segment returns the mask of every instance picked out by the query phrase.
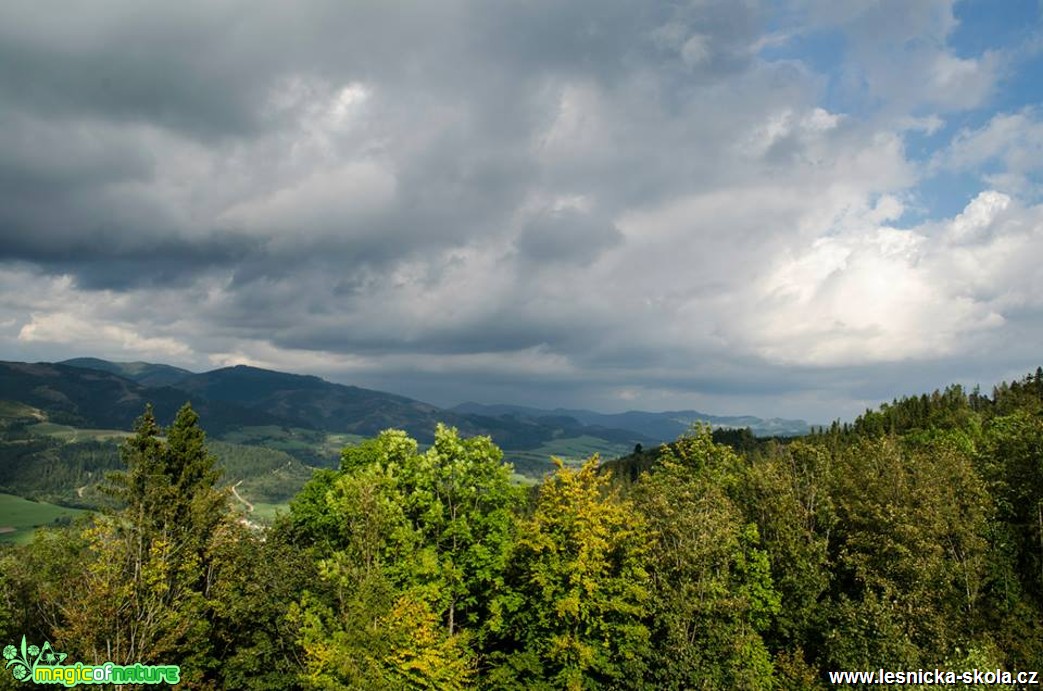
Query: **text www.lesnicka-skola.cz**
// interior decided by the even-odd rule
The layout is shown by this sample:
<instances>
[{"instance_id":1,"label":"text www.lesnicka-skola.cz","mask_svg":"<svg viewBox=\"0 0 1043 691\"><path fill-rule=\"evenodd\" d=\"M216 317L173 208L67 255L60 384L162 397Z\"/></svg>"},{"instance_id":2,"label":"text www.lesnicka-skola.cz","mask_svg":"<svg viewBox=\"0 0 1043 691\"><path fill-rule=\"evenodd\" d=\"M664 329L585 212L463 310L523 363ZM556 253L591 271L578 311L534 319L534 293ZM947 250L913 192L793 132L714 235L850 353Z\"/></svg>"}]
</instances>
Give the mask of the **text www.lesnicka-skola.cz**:
<instances>
[{"instance_id":1,"label":"text www.lesnicka-skola.cz","mask_svg":"<svg viewBox=\"0 0 1043 691\"><path fill-rule=\"evenodd\" d=\"M1011 672L998 669L992 670L948 671L936 669L930 670L919 669L915 671L894 671L880 669L873 671L854 671L828 672L828 677L831 684L864 684L879 685L888 684L901 685L905 684L932 685L954 684L977 685L1008 685L1016 684L1020 687L1038 685L1039 672Z\"/></svg>"}]
</instances>

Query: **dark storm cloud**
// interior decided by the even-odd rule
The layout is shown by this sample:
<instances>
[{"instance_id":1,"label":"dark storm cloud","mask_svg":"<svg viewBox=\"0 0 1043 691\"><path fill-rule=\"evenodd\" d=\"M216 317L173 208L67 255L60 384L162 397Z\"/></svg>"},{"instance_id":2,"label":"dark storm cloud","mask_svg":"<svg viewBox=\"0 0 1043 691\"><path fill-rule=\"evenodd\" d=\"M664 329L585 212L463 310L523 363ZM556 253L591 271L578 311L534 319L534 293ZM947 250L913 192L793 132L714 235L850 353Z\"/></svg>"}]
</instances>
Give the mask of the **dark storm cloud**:
<instances>
[{"instance_id":1,"label":"dark storm cloud","mask_svg":"<svg viewBox=\"0 0 1043 691\"><path fill-rule=\"evenodd\" d=\"M422 340L409 338L409 325L403 323L400 328L382 333L368 333L364 330L354 331L339 317L337 323L326 326L316 323L305 325L294 324L272 338L273 344L283 348L348 352L361 355L411 355L421 353L436 355L466 355L478 353L510 353L554 342L557 348L568 348L576 344L569 341L580 341L579 336L564 340L561 327L532 320L528 323L504 323L492 325L484 322L456 328L450 331L425 330Z\"/></svg>"},{"instance_id":2,"label":"dark storm cloud","mask_svg":"<svg viewBox=\"0 0 1043 691\"><path fill-rule=\"evenodd\" d=\"M529 222L520 234L517 244L519 251L528 259L538 263L559 262L584 264L594 260L605 250L621 243L623 238L619 230L608 220L597 218L573 209L540 213Z\"/></svg>"},{"instance_id":3,"label":"dark storm cloud","mask_svg":"<svg viewBox=\"0 0 1043 691\"><path fill-rule=\"evenodd\" d=\"M152 243L145 251L111 252L98 256L88 250L78 253L74 247L61 258L47 252L38 261L62 273L76 276L76 285L85 290L108 290L123 291L141 287L181 288L190 286L200 275L216 271L223 272L229 264L240 261L251 253L251 245L234 239L214 238L206 240L186 242L182 240Z\"/></svg>"},{"instance_id":4,"label":"dark storm cloud","mask_svg":"<svg viewBox=\"0 0 1043 691\"><path fill-rule=\"evenodd\" d=\"M750 9L713 2L700 12L623 2L559 6L473 3L358 3L349 10L335 2L310 2L293 6L232 2L153 5L114 1L55 12L29 2L7 3L0 15L0 116L9 134L0 146L5 256L54 265L57 271L77 271L68 255L81 255L95 273L98 256L124 262L123 244L170 255L162 275L173 277L180 257L188 274L195 272L195 258L215 249L209 265L225 263L239 277L297 270L301 251L336 252L372 265L386 265L401 257L503 230L512 213L534 186L538 169L530 154L531 139L555 117L557 81L587 74L603 83L624 85L633 73L667 59L685 70L683 50L689 24L699 23L716 44L746 41L755 30ZM372 139L390 161L398 184L394 207L354 225L350 219L324 221L327 239L263 243L266 251L246 253L210 238L226 229L204 208L183 209L230 184L222 179L165 181L200 188L193 199L171 199L172 186L159 179L183 145L202 146L232 164L256 146L259 160L238 162L253 168L245 189L227 193L230 198L279 185L276 169L266 174L267 146L284 158L295 119L309 103L278 104L280 91L301 78L337 85L357 81L375 85ZM268 234L290 236L303 233L291 216L267 227ZM733 46L701 53L701 63L736 52ZM415 145L403 140L430 125L433 132ZM178 244L200 240L201 252L176 251ZM165 134L145 140L130 128L149 128ZM521 243L539 253L535 229ZM617 169L627 162L618 155L606 164ZM582 190L587 184L577 179L563 184ZM190 218L170 218L173 205Z\"/></svg>"},{"instance_id":5,"label":"dark storm cloud","mask_svg":"<svg viewBox=\"0 0 1043 691\"><path fill-rule=\"evenodd\" d=\"M150 6L126 2L72 3L60 9L29 2L10 2L0 12L0 90L7 104L36 113L62 117L96 117L121 122L145 122L203 135L239 134L256 126L256 102L265 94L264 70L268 63L260 46L245 47L237 42L236 29L243 17L226 3L181 3Z\"/></svg>"},{"instance_id":6,"label":"dark storm cloud","mask_svg":"<svg viewBox=\"0 0 1043 691\"><path fill-rule=\"evenodd\" d=\"M137 358L180 356L195 367L243 361L326 374L448 401L450 390L508 399L554 397L575 406L586 396L681 408L701 396L729 397L735 405L774 396L809 409L876 396L905 381L932 381L949 371L905 365L945 350L946 362L976 373L979 361L956 346L976 323L1024 322L1026 343L1036 331L1031 298L1002 302L1012 292L1001 276L1021 266L1003 256L1002 239L1015 237L1021 256L1034 256L1033 210L1012 205L1006 216L992 214L1003 200L987 199L968 214L990 244L969 256L931 251L919 240L936 231L948 248L949 221L894 237L884 225L897 220L918 175L903 153L903 125L820 108L823 92L838 86L799 59L765 60L759 46L784 40L791 17L851 34L851 60L841 72L871 77L874 98L894 99L899 116L988 93L988 63L948 51L949 3L922 1L882 27L896 44L915 43L916 62L907 74L888 60L863 56L869 31L885 18L867 1L842 12L816 0L781 8L762 2L647 3L633 0L388 2L197 0L169 4L115 0L67 3L60 11L43 3L20 0L0 4L0 287L0 338L17 345L86 342ZM839 307L854 301L866 307L862 323ZM946 99L949 77L971 96ZM939 309L952 297L964 297L960 310ZM959 284L981 276L969 298Z\"/></svg>"}]
</instances>

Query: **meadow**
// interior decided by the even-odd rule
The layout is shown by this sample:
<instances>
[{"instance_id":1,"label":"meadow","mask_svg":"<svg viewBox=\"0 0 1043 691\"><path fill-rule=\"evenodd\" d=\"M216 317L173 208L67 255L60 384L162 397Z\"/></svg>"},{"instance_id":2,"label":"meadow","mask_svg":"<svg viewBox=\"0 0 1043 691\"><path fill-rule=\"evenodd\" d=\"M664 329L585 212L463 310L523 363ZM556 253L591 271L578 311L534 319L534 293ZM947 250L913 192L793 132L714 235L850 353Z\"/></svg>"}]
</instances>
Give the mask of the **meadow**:
<instances>
[{"instance_id":1,"label":"meadow","mask_svg":"<svg viewBox=\"0 0 1043 691\"><path fill-rule=\"evenodd\" d=\"M35 530L40 527L54 525L70 521L85 512L78 509L63 507L48 503L32 501L12 495L0 493L0 516L4 516L0 524L0 541L22 544L29 542Z\"/></svg>"}]
</instances>

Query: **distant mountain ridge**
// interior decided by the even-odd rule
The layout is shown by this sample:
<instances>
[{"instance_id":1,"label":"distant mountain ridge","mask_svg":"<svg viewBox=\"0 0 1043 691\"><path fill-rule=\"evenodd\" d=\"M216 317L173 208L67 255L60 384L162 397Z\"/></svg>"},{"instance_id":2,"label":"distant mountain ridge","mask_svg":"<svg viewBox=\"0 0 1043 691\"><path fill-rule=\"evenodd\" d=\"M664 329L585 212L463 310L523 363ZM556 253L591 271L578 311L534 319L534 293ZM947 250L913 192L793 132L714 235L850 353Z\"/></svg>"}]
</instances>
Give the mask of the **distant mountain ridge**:
<instances>
[{"instance_id":1,"label":"distant mountain ridge","mask_svg":"<svg viewBox=\"0 0 1043 691\"><path fill-rule=\"evenodd\" d=\"M609 459L627 454L638 444L648 447L677 438L698 421L717 427L748 427L758 435L795 435L808 431L804 421L766 420L750 416L711 416L696 411L603 413L579 409L546 410L521 406L468 404L445 409L400 395L330 382L315 376L293 374L240 365L199 373L168 365L140 362L112 362L95 358L78 358L60 363L0 362L0 418L42 436L55 432L54 425L84 430L80 435L70 431L71 438L92 438L92 434L131 430L147 404L152 403L159 423L166 426L183 403L191 402L212 440L285 452L306 466L329 467L337 463L342 446L391 428L404 430L422 444L431 443L437 422L455 426L464 436L489 435L520 474L538 478L549 470L552 455L575 463L596 452ZM46 422L36 433L33 424ZM6 453L17 453L16 443Z\"/></svg>"},{"instance_id":2,"label":"distant mountain ridge","mask_svg":"<svg viewBox=\"0 0 1043 691\"><path fill-rule=\"evenodd\" d=\"M136 382L147 387L155 387L170 386L196 373L189 370L163 364L156 364L137 361L133 362L114 362L91 357L81 357L63 361L59 364L88 369L106 371Z\"/></svg>"},{"instance_id":3,"label":"distant mountain ridge","mask_svg":"<svg viewBox=\"0 0 1043 691\"><path fill-rule=\"evenodd\" d=\"M148 402L153 405L158 418L165 420L172 419L178 408L189 399L213 432L244 425L280 424L280 419L266 413L235 405L216 405L202 398L193 398L184 391L165 386L148 387L109 371L79 367L58 363L32 363L0 362L0 399L26 404L44 411L53 422L75 426L129 430Z\"/></svg>"},{"instance_id":4,"label":"distant mountain ridge","mask_svg":"<svg viewBox=\"0 0 1043 691\"><path fill-rule=\"evenodd\" d=\"M688 430L695 423L707 424L715 428L749 428L756 436L797 436L811 431L804 420L747 416L719 416L692 410L655 412L637 411L609 414L583 409L546 409L508 404L490 405L469 402L445 409L391 393L329 382L316 376L293 374L240 365L199 373L168 365L140 362L115 362L85 357L68 360L58 364L104 371L129 379L147 388L172 387L204 400L251 409L301 427L371 435L389 427L400 427L425 439L438 421L452 424L469 434L490 433L510 446L531 447L523 438L531 436L533 426L565 427L578 434L592 432L618 443L629 442L624 432L632 433L635 441L671 441Z\"/></svg>"},{"instance_id":5,"label":"distant mountain ridge","mask_svg":"<svg viewBox=\"0 0 1043 691\"><path fill-rule=\"evenodd\" d=\"M749 428L756 436L796 436L808 433L811 429L805 420L775 418L765 419L753 416L716 416L693 410L654 412L636 411L608 414L582 409L569 409L559 408L551 410L505 404L490 405L468 402L451 408L454 412L495 417L512 417L537 420L549 417L564 417L571 418L584 425L627 430L661 441L671 441L685 432L694 424L703 423L715 428Z\"/></svg>"},{"instance_id":6,"label":"distant mountain ridge","mask_svg":"<svg viewBox=\"0 0 1043 691\"><path fill-rule=\"evenodd\" d=\"M73 382L87 378L107 382L110 389L117 385L133 394L123 397L140 411L149 395L156 398L157 415L164 420L171 401L191 400L199 410L206 426L214 427L204 409L227 409L237 414L232 425L218 424L218 434L236 425L277 425L372 437L387 428L401 428L422 442L429 442L439 421L456 427L465 435L489 434L502 448L534 449L551 440L562 437L593 436L616 446L653 441L645 436L624 430L601 430L569 419L564 425L460 413L390 393L333 383L312 375L299 375L240 365L199 373L151 363L120 363L90 358L78 358L58 364L0 363L0 368L24 372L28 368L62 368ZM77 414L69 419L92 424L126 428L131 418L125 411L93 416L86 411L99 410L99 401L81 386L74 391L89 405L71 405ZM146 387L137 381L162 381L164 386ZM32 396L23 401L35 405L49 399ZM68 392L52 391L49 398L68 397ZM256 411L257 421L248 420L251 411ZM21 390L40 388L39 382Z\"/></svg>"}]
</instances>

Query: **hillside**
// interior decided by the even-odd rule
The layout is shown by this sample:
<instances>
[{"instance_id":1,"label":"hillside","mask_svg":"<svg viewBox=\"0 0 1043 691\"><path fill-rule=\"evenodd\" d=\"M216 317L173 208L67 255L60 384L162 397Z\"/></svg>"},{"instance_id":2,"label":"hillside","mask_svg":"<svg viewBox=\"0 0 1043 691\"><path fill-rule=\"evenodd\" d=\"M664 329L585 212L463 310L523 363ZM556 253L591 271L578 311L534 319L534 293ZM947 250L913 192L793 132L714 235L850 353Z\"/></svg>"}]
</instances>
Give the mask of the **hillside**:
<instances>
[{"instance_id":1,"label":"hillside","mask_svg":"<svg viewBox=\"0 0 1043 691\"><path fill-rule=\"evenodd\" d=\"M609 459L628 453L638 444L647 446L676 438L698 421L719 428L751 428L755 434L787 436L808 431L804 421L714 416L694 411L654 413L638 411L616 414L567 409L545 410L515 406L488 406L470 403L449 410L395 394L331 382L315 376L293 374L240 365L198 373L163 364L139 362L112 362L95 358L77 358L61 363L28 363L0 362L0 391L13 409L31 410L47 425L34 427L31 436L77 442L109 443L111 458L114 434L129 431L147 403L151 403L161 425L168 424L181 404L190 400L214 441L284 452L308 467L335 467L341 447L391 428L404 430L424 445L431 444L433 431L439 422L458 428L464 436L489 435L521 474L538 479L551 468L550 459L554 455L575 463L595 452ZM52 449L48 467L60 462ZM301 478L301 471L290 473L295 483ZM15 452L9 449L3 453L9 460ZM68 496L68 488L54 496Z\"/></svg>"},{"instance_id":2,"label":"hillside","mask_svg":"<svg viewBox=\"0 0 1043 691\"><path fill-rule=\"evenodd\" d=\"M186 396L186 392L168 387L147 387L132 380L103 370L82 368L63 364L0 362L0 389L3 399L35 407L45 412L51 422L81 427L129 430L148 402L153 404L158 420L170 420L187 399L207 421L209 429L215 434L243 425L280 424L283 420L259 410L252 410L225 402L216 405L202 397Z\"/></svg>"},{"instance_id":3,"label":"hillside","mask_svg":"<svg viewBox=\"0 0 1043 691\"><path fill-rule=\"evenodd\" d=\"M333 383L314 376L292 374L240 365L185 377L173 385L196 399L239 406L260 412L280 421L284 426L318 430L331 434L344 434L368 437L390 428L405 430L423 443L431 443L434 427L440 422L456 427L466 435L490 435L496 443L509 450L533 450L557 439L592 437L603 440L604 451L649 440L645 435L626 430L604 429L569 419L517 420L495 416L455 412L402 396L360 387Z\"/></svg>"},{"instance_id":4,"label":"hillside","mask_svg":"<svg viewBox=\"0 0 1043 691\"><path fill-rule=\"evenodd\" d=\"M748 428L757 436L798 436L810 432L809 424L803 420L775 418L765 419L752 416L716 416L693 410L656 412L635 411L613 414L607 414L581 409L559 409L549 410L522 406L504 405L486 405L470 402L453 407L454 412L520 420L537 420L549 418L571 418L578 424L609 429L626 430L661 442L675 439L696 424L709 424L712 428L739 429Z\"/></svg>"},{"instance_id":5,"label":"hillside","mask_svg":"<svg viewBox=\"0 0 1043 691\"><path fill-rule=\"evenodd\" d=\"M81 368L106 371L131 380L146 387L159 387L172 385L187 377L191 376L195 373L188 370L168 365L142 362L114 362L92 357L81 357L62 361L60 364Z\"/></svg>"},{"instance_id":6,"label":"hillside","mask_svg":"<svg viewBox=\"0 0 1043 691\"><path fill-rule=\"evenodd\" d=\"M445 413L436 407L404 397L378 391L328 382L318 377L292 374L239 365L185 377L174 386L203 400L237 405L265 413L294 426L337 432L371 435L391 427L398 427L410 430L426 429L428 436L436 422L443 419Z\"/></svg>"},{"instance_id":7,"label":"hillside","mask_svg":"<svg viewBox=\"0 0 1043 691\"><path fill-rule=\"evenodd\" d=\"M199 374L161 364L110 362L93 358L79 358L62 363L0 363L0 386L11 409L35 410L40 419L57 428L37 429L35 436L59 436L64 440L96 439L99 430L129 431L147 403L152 404L160 424L167 424L181 405L188 400L204 420L212 439L284 451L308 466L335 466L342 446L391 428L404 429L423 444L430 444L435 426L440 422L453 426L466 435L488 435L503 448L520 473L538 478L550 468L549 457L558 456L576 460L593 451L612 457L653 439L637 432L583 424L573 418L552 415L536 420L453 412L399 395L329 382L320 378L242 366L223 368ZM162 382L154 386L143 382Z\"/></svg>"}]
</instances>

